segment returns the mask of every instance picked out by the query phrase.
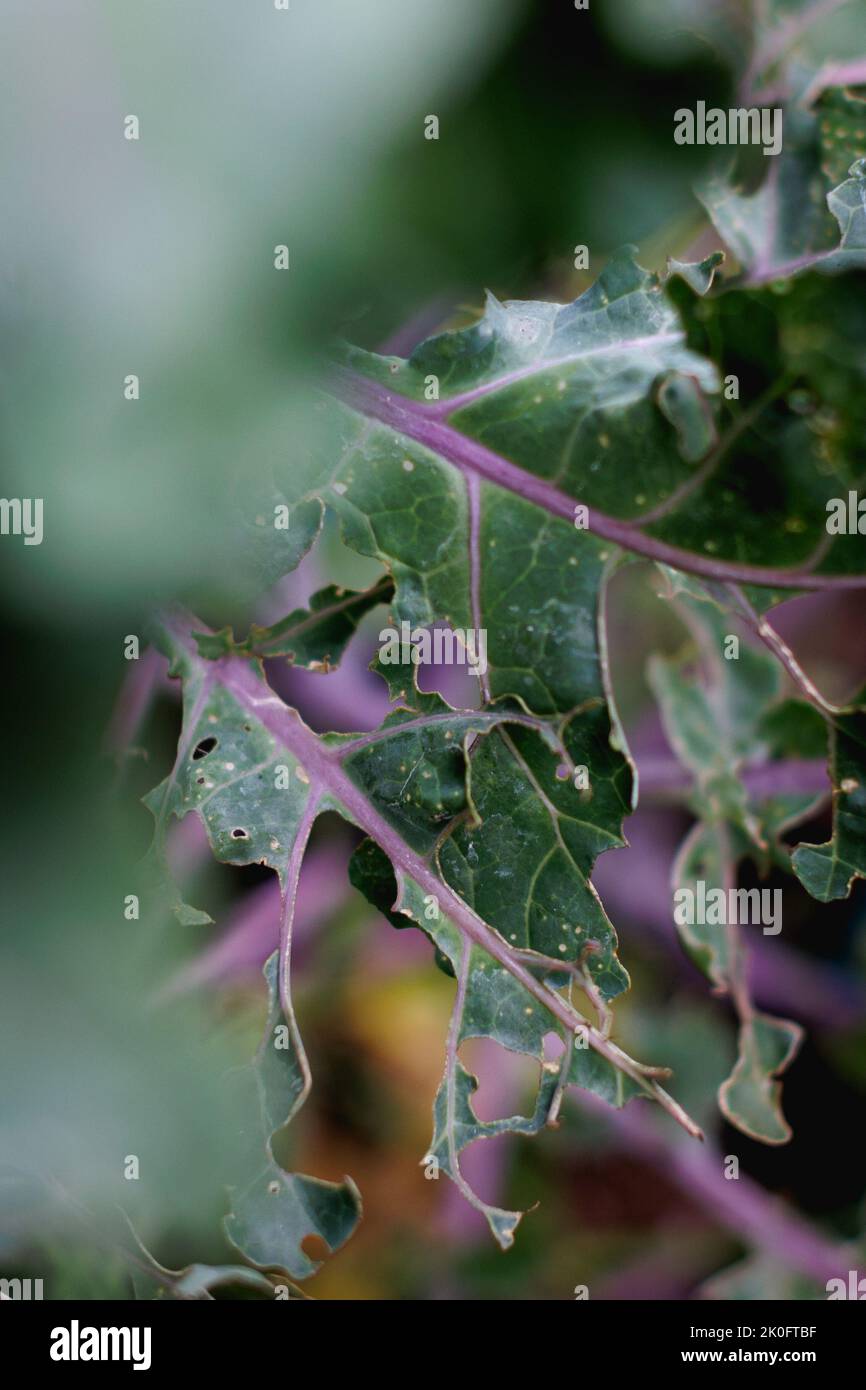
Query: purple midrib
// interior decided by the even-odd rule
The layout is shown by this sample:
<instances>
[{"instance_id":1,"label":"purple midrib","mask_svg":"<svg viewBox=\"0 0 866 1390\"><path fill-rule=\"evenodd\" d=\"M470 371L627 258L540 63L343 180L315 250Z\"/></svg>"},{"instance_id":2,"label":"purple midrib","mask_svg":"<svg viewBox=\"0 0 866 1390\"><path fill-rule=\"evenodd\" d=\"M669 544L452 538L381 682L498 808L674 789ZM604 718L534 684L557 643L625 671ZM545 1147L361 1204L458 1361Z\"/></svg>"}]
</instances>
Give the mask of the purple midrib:
<instances>
[{"instance_id":1,"label":"purple midrib","mask_svg":"<svg viewBox=\"0 0 866 1390\"><path fill-rule=\"evenodd\" d=\"M552 514L572 522L577 502L549 482L522 469L439 418L426 406L346 369L337 368L334 379L336 396L359 413L377 420L443 458L466 474L473 474L535 504ZM626 522L588 507L588 531L648 559L688 573L723 582L733 580L772 588L845 589L866 587L866 575L818 575L796 568L772 569L756 565L733 563L686 551L643 533L638 522Z\"/></svg>"}]
</instances>

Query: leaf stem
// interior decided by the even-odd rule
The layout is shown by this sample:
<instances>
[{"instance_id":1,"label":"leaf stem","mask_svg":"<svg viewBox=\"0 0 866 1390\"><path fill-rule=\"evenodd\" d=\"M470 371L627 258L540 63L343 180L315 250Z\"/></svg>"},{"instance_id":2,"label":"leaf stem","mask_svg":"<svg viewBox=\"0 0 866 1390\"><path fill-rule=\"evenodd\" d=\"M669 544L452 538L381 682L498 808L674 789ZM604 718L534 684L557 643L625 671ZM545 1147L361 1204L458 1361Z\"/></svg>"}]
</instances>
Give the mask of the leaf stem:
<instances>
[{"instance_id":1,"label":"leaf stem","mask_svg":"<svg viewBox=\"0 0 866 1390\"><path fill-rule=\"evenodd\" d=\"M758 613L738 585L731 583L726 586L734 601L738 612L747 624L783 665L806 699L824 715L834 716L848 712L842 707L833 704L824 697L800 666L791 650L779 634L764 617Z\"/></svg>"},{"instance_id":2,"label":"leaf stem","mask_svg":"<svg viewBox=\"0 0 866 1390\"><path fill-rule=\"evenodd\" d=\"M438 418L420 403L388 391L383 385L338 367L335 376L336 391L342 401L367 416L375 419L443 457L467 475L474 474L541 507L553 515L573 521L577 502L552 484L529 473ZM766 587L811 590L857 589L866 587L866 575L817 575L802 567L778 569L719 560L687 551L644 534L634 522L621 521L589 507L588 531L644 558L669 565L675 569L722 582L734 581Z\"/></svg>"},{"instance_id":3,"label":"leaf stem","mask_svg":"<svg viewBox=\"0 0 866 1390\"><path fill-rule=\"evenodd\" d=\"M517 961L506 943L404 840L370 802L364 792L351 780L332 748L328 748L300 717L272 691L253 662L229 655L209 663L212 680L217 681L295 757L323 802L341 810L380 846L390 859L399 879L401 873L412 879L426 894L431 894L467 940L482 948L570 1031L582 1022L564 998L537 980L526 966ZM612 1065L631 1077L692 1136L702 1138L702 1131L675 1100L645 1074L638 1064L595 1028L586 1028L589 1045ZM189 615L175 612L163 617L163 626L191 657L197 657L191 630L207 630Z\"/></svg>"},{"instance_id":4,"label":"leaf stem","mask_svg":"<svg viewBox=\"0 0 866 1390\"><path fill-rule=\"evenodd\" d=\"M751 799L759 799L791 795L829 795L831 790L825 759L792 759L744 766L737 771ZM637 765L641 795L657 796L689 794L695 787L694 775L675 758L642 758Z\"/></svg>"},{"instance_id":5,"label":"leaf stem","mask_svg":"<svg viewBox=\"0 0 866 1390\"><path fill-rule=\"evenodd\" d=\"M292 1006L290 986L291 949L298 886L301 868L312 828L320 809L320 788L312 787L303 812L292 847L281 888L278 988L280 1004L284 1021L290 1031L294 1050L302 1078L302 1088L280 1128L285 1127L304 1103L312 1084L311 1072Z\"/></svg>"},{"instance_id":6,"label":"leaf stem","mask_svg":"<svg viewBox=\"0 0 866 1390\"><path fill-rule=\"evenodd\" d=\"M321 608L310 611L293 624L285 626L278 624L272 627L252 626L249 634L244 641L236 644L236 650L263 657L270 656L267 648L270 643L284 642L301 634L320 623L357 607L367 606L373 598L379 598L382 603L387 603L393 594L393 583L390 576L386 576L364 591L350 593Z\"/></svg>"},{"instance_id":7,"label":"leaf stem","mask_svg":"<svg viewBox=\"0 0 866 1390\"><path fill-rule=\"evenodd\" d=\"M761 1251L823 1285L830 1277L847 1276L847 1270L863 1264L856 1245L833 1242L777 1199L772 1197L745 1173L735 1183L725 1179L723 1156L716 1148L682 1144L659 1130L650 1114L633 1107L614 1112L593 1094L580 1094L578 1102L603 1118L625 1143L696 1200L710 1218L748 1246Z\"/></svg>"},{"instance_id":8,"label":"leaf stem","mask_svg":"<svg viewBox=\"0 0 866 1390\"><path fill-rule=\"evenodd\" d=\"M558 754L570 762L569 756L559 738L554 734L550 721L516 711L496 710L472 710L450 709L432 714L420 715L416 718L370 731L334 746L336 755L341 761L350 755L364 748L415 729L424 729L450 723L464 714L474 723L488 723L493 726L505 723L515 723L534 729L544 739L555 746Z\"/></svg>"},{"instance_id":9,"label":"leaf stem","mask_svg":"<svg viewBox=\"0 0 866 1390\"><path fill-rule=\"evenodd\" d=\"M770 30L761 43L757 45L742 82L743 100L751 100L753 96L752 87L754 80L783 57L804 34L819 21L827 18L846 4L849 0L813 0L813 3L797 14L791 16Z\"/></svg>"}]
</instances>

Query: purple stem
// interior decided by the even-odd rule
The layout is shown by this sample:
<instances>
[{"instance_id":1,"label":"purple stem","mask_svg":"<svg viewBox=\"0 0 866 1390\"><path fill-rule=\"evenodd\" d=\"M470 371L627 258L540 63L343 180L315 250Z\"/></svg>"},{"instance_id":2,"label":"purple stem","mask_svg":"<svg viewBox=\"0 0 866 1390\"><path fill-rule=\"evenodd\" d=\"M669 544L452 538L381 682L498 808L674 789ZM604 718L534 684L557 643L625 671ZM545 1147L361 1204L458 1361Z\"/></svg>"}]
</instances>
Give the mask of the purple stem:
<instances>
[{"instance_id":1,"label":"purple stem","mask_svg":"<svg viewBox=\"0 0 866 1390\"><path fill-rule=\"evenodd\" d=\"M866 59L861 58L847 63L828 62L822 67L805 92L800 104L807 107L811 106L817 96L827 88L841 86L858 86L866 83Z\"/></svg>"},{"instance_id":2,"label":"purple stem","mask_svg":"<svg viewBox=\"0 0 866 1390\"><path fill-rule=\"evenodd\" d=\"M776 1202L756 1183L745 1174L734 1180L725 1179L723 1155L712 1146L690 1146L661 1135L652 1119L635 1105L616 1113L596 1097L581 1093L580 1100L608 1122L631 1150L637 1151L697 1202L717 1224L723 1226L743 1242L768 1254L777 1262L801 1273L823 1285L831 1278L847 1276L849 1270L857 1267L858 1249L829 1239L781 1202Z\"/></svg>"},{"instance_id":3,"label":"purple stem","mask_svg":"<svg viewBox=\"0 0 866 1390\"><path fill-rule=\"evenodd\" d=\"M154 647L148 647L138 660L131 664L122 683L105 737L105 750L116 757L128 752L147 712L156 689L164 671L164 663L160 653Z\"/></svg>"},{"instance_id":4,"label":"purple stem","mask_svg":"<svg viewBox=\"0 0 866 1390\"><path fill-rule=\"evenodd\" d=\"M432 300L402 324L379 345L378 352L384 356L408 356L417 345L431 335L453 311L457 294L441 296Z\"/></svg>"},{"instance_id":5,"label":"purple stem","mask_svg":"<svg viewBox=\"0 0 866 1390\"><path fill-rule=\"evenodd\" d=\"M626 943L631 932L657 941L677 963L685 979L706 994L706 980L688 960L678 940L673 922L669 869L683 834L677 817L638 810L628 822L628 846L598 860L593 871L593 882L613 919L619 923L619 935ZM748 936L751 955L750 989L762 1007L777 1011L829 1033L861 1026L866 1015L866 994L842 969L818 959L807 957L778 938L767 939L757 932Z\"/></svg>"},{"instance_id":6,"label":"purple stem","mask_svg":"<svg viewBox=\"0 0 866 1390\"><path fill-rule=\"evenodd\" d=\"M550 1012L572 1030L575 1016L563 999L547 990L515 959L503 941L413 852L356 788L332 754L287 706L264 684L250 663L229 656L214 662L204 685L210 686L217 679L295 756L320 791L325 788L364 831L375 838L399 872L409 874L423 890L432 893L466 938L489 952ZM602 1115L631 1144L670 1175L720 1222L740 1239L779 1258L819 1282L845 1275L855 1264L850 1248L829 1241L802 1219L768 1199L760 1187L744 1176L734 1185L724 1179L720 1154L679 1143L662 1135L651 1118L633 1107L616 1113L596 1097L582 1092L579 1101ZM587 1027L590 1044L616 1066L628 1070L628 1061L617 1047ZM167 628L192 652L194 648L189 632L203 627L174 615L165 620ZM656 1098L692 1133L700 1133L676 1104L655 1085ZM195 726L190 717L180 746L187 745Z\"/></svg>"},{"instance_id":7,"label":"purple stem","mask_svg":"<svg viewBox=\"0 0 866 1390\"><path fill-rule=\"evenodd\" d=\"M834 251L830 250L822 252L806 254L786 262L776 263L769 262L752 270L742 282L745 286L755 287L793 276L805 270L811 269L830 258Z\"/></svg>"},{"instance_id":8,"label":"purple stem","mask_svg":"<svg viewBox=\"0 0 866 1390\"><path fill-rule=\"evenodd\" d=\"M775 63L796 43L799 38L820 20L826 18L846 4L849 0L816 0L813 4L779 24L768 32L762 43L758 44L742 81L742 88L745 100L755 100L751 93L752 84L757 77Z\"/></svg>"},{"instance_id":9,"label":"purple stem","mask_svg":"<svg viewBox=\"0 0 866 1390\"><path fill-rule=\"evenodd\" d=\"M790 795L830 796L831 790L826 761L822 759L797 759L746 766L740 770L740 777L751 798L765 798ZM676 795L687 792L693 787L694 779L691 773L673 758L658 757L637 760L640 792L649 796L668 793Z\"/></svg>"},{"instance_id":10,"label":"purple stem","mask_svg":"<svg viewBox=\"0 0 866 1390\"><path fill-rule=\"evenodd\" d=\"M593 1298L597 1301L662 1301L681 1302L687 1300L694 1285L702 1278L707 1266L707 1253L695 1239L688 1240L689 1232L684 1229L677 1244L671 1249L671 1231L665 1228L665 1244L639 1256L603 1279L600 1286L593 1285Z\"/></svg>"},{"instance_id":11,"label":"purple stem","mask_svg":"<svg viewBox=\"0 0 866 1390\"><path fill-rule=\"evenodd\" d=\"M733 597L739 613L752 630L782 664L805 698L817 708L824 716L845 713L843 709L827 701L800 665L791 649L767 619L757 612L739 585L731 584L726 587Z\"/></svg>"},{"instance_id":12,"label":"purple stem","mask_svg":"<svg viewBox=\"0 0 866 1390\"><path fill-rule=\"evenodd\" d=\"M384 386L343 369L336 369L336 384L339 397L356 410L385 424L451 462L468 476L474 474L538 505L552 514L573 522L576 501L545 480L532 475L444 422L424 404L388 391ZM716 560L680 549L641 533L638 526L589 509L588 531L653 561L719 581L739 581L772 588L845 589L866 587L866 576L846 575L815 575L801 569L775 569Z\"/></svg>"},{"instance_id":13,"label":"purple stem","mask_svg":"<svg viewBox=\"0 0 866 1390\"><path fill-rule=\"evenodd\" d=\"M752 990L764 1007L783 1011L828 1032L857 1026L864 1016L864 995L842 972L815 960L808 960L778 940L769 943L757 935L752 942ZM686 971L689 967L673 931L667 866L674 858L677 836L660 841L657 832L648 846L649 824L641 808L629 819L629 844L615 855L599 857L592 880L615 916L627 916L635 929L654 935ZM224 935L185 968L166 986L169 995L231 977L239 971L257 972L278 941L279 897L275 881L253 890L231 916ZM830 793L825 763L819 759L757 765L745 770L744 780L752 797ZM319 858L324 852L314 847L306 856L297 920L303 944L311 915L329 913L340 900L334 891L344 878L340 871L345 857ZM641 796L682 798L693 786L691 774L669 754L637 754ZM322 693L316 704L317 714L323 713L322 698L329 693L337 698L326 706L325 723L334 728L353 724L353 710L348 667L355 678L367 672L349 650L342 667L327 678L313 677ZM210 851L198 818L190 816L175 826L167 848L173 872L178 876ZM339 758L388 736L389 731L376 729L337 749ZM517 714L511 719L540 729L545 721ZM426 725L452 716L424 716L412 724ZM282 676L283 666L272 662L273 674ZM377 718L388 712L386 699ZM397 733L410 727L404 724L389 732Z\"/></svg>"},{"instance_id":14,"label":"purple stem","mask_svg":"<svg viewBox=\"0 0 866 1390\"><path fill-rule=\"evenodd\" d=\"M478 476L474 474L465 475L469 516L469 541L470 591L473 624L477 632L483 627L481 589L481 519L480 484ZM491 696L489 676L486 671L480 678L483 698L485 703L489 703Z\"/></svg>"},{"instance_id":15,"label":"purple stem","mask_svg":"<svg viewBox=\"0 0 866 1390\"><path fill-rule=\"evenodd\" d=\"M234 981L245 975L255 976L279 942L280 894L277 879L273 876L246 893L229 915L221 936L181 969L167 984L160 997L164 999L184 994L194 989ZM295 938L294 949L302 951L318 924L333 914L347 896L346 853L343 848L314 845L308 850L301 873L294 928Z\"/></svg>"},{"instance_id":16,"label":"purple stem","mask_svg":"<svg viewBox=\"0 0 866 1390\"><path fill-rule=\"evenodd\" d=\"M216 680L292 754L309 780L312 793L326 791L356 825L378 843L391 860L399 880L404 874L414 881L425 895L431 895L468 940L481 947L571 1032L581 1023L590 1046L612 1066L630 1076L694 1137L701 1137L701 1132L673 1098L664 1091L656 1079L595 1028L590 1027L561 996L538 980L499 936L433 869L429 863L416 854L348 776L332 748L328 748L303 722L297 712L286 706L266 685L249 662L230 655L213 662L201 685L208 690ZM163 616L164 626L189 653L196 654L190 632L207 630L195 618L176 613ZM182 733L180 757L184 757L195 725L190 717ZM195 705L202 705L201 692Z\"/></svg>"}]
</instances>

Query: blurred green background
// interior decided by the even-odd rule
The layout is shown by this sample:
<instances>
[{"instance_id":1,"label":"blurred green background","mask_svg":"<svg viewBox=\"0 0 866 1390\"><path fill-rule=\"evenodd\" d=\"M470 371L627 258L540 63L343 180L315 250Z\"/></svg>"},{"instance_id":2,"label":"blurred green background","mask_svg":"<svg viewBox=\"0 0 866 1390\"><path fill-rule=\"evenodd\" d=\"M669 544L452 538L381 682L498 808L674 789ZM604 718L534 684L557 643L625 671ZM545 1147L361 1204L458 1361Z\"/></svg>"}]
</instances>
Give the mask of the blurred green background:
<instances>
[{"instance_id":1,"label":"blurred green background","mask_svg":"<svg viewBox=\"0 0 866 1390\"><path fill-rule=\"evenodd\" d=\"M437 324L477 309L485 286L503 297L574 297L616 247L631 241L652 269L689 248L703 225L691 188L705 152L672 146L672 111L700 99L725 105L749 45L750 6L682 0L595 0L587 13L562 0L293 0L287 13L267 1L5 0L3 33L0 325L0 431L6 495L45 498L44 544L1 539L7 797L3 853L0 1273L45 1276L47 1297L129 1297L131 1270L102 1228L119 1201L166 1265L224 1259L221 1172L233 1139L221 1076L253 1053L264 1012L256 961L236 962L202 987L166 994L167 983L209 946L208 932L124 920L122 904L150 828L137 798L166 773L177 728L177 702L162 683L120 769L104 749L113 705L128 671L122 645L155 604L180 597L220 624L242 612L236 532L239 495L304 438L299 388L335 333L404 351ZM575 1283L612 1281L632 1267L677 1297L726 1264L741 1246L640 1156L608 1151L603 1124L570 1113L561 1130L497 1157L480 1179L520 1204L542 1199L509 1257L501 1256L446 1184L425 1183L417 1161L425 1152L452 991L412 933L395 934L350 892L317 904L298 983L298 1009L316 1081L290 1157L305 1171L360 1183L368 1214L359 1234L307 1287L318 1297L568 1298ZM815 1036L788 1087L805 1132L785 1154L756 1152L749 1161L762 1181L853 1234L863 1190L864 1065L858 1024ZM654 942L628 936L622 942L640 1003L623 1011L631 1036L654 1040L698 1097L709 1096L731 1053L730 1019ZM625 633L617 675L628 717L638 723L647 700L640 670L647 650L680 640L651 598L623 595L642 638ZM192 839L178 850L220 931L262 884L257 872L206 866ZM821 948L858 980L862 964L862 895L837 910ZM350 563L333 536L283 596L304 599L320 575L351 581ZM504 1076L480 1057L480 1108L521 1104L520 1060ZM822 612L808 630L827 681L844 684L846 656ZM328 872L341 876L348 834L327 821L313 844ZM290 692L312 720L325 699L313 676ZM575 245L591 248L591 275L572 269ZM138 1183L122 1178L127 1154L141 1157ZM124 400L126 374L140 376L141 400ZM274 270L275 245L290 246L290 270ZM139 116L140 140L123 139L126 115ZM426 115L439 116L439 141L424 140ZM832 615L838 630L856 619L841 606Z\"/></svg>"}]
</instances>

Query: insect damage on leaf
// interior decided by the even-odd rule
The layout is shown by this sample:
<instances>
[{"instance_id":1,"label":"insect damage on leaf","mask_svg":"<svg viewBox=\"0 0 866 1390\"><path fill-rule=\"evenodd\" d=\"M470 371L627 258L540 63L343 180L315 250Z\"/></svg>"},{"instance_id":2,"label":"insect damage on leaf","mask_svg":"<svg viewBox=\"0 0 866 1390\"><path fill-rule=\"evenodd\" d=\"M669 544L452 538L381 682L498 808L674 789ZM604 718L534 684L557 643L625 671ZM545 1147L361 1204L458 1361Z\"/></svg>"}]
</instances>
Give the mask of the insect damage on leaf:
<instances>
[{"instance_id":1,"label":"insect damage on leaf","mask_svg":"<svg viewBox=\"0 0 866 1390\"><path fill-rule=\"evenodd\" d=\"M592 881L597 857L622 848L639 787L617 709L607 649L606 600L610 577L629 556L664 565L667 593L693 637L686 652L651 659L648 679L688 789L683 801L694 822L673 865L672 912L683 947L736 1014L737 1060L718 1090L720 1113L742 1132L771 1145L788 1139L780 1082L802 1039L800 1024L756 1009L745 968L750 930L775 938L781 927L770 888L740 889L738 871L786 871L822 902L846 895L854 878L866 876L862 703L838 707L823 699L765 617L783 596L806 589L863 587L866 559L860 534L828 533L827 508L864 476L861 311L838 279L865 265L862 161L835 185L842 150L828 150L825 113L849 102L827 92L793 129L775 168L748 194L717 173L702 197L740 272L722 277L720 250L693 264L673 259L664 278L640 267L629 248L611 258L590 288L571 304L488 299L476 323L423 341L406 360L343 345L320 395L315 436L248 499L243 513L255 570L264 585L296 566L329 518L344 546L379 572L366 589L328 585L276 622L213 632L187 614L164 619L159 640L183 684L184 718L174 768L146 800L157 826L148 867L165 880L170 823L195 811L218 860L271 868L281 884L281 947L266 965L270 1016L256 1064L233 1079L243 1120L244 1161L232 1175L227 1235L253 1267L304 1280L315 1268L301 1242L314 1233L332 1250L349 1237L361 1214L356 1187L289 1173L275 1160L272 1142L305 1100L311 1079L291 1003L291 937L298 875L310 830L322 811L335 811L363 833L350 862L350 881L393 925L423 930L455 993L427 1163L448 1175L507 1249L523 1213L478 1198L461 1172L461 1154L473 1141L535 1134L558 1120L566 1093L586 1093L616 1108L643 1097L695 1136L699 1128L660 1084L667 1069L636 1061L619 1043L614 1006L630 986L616 931ZM375 729L316 736L267 683L261 662L273 660L329 675L378 610L388 614L372 669L386 682L393 707ZM538 1074L527 1112L482 1121L472 1105L477 1083L460 1054L468 1039L485 1039L534 1060ZM832 839L790 851L784 835L822 804L822 785L781 771L822 759L829 740ZM464 704L420 687L418 660L435 629L446 661L465 666ZM182 923L210 920L168 887L169 902ZM731 625L746 621L753 640L726 652ZM766 288L782 277L791 293Z\"/></svg>"}]
</instances>

